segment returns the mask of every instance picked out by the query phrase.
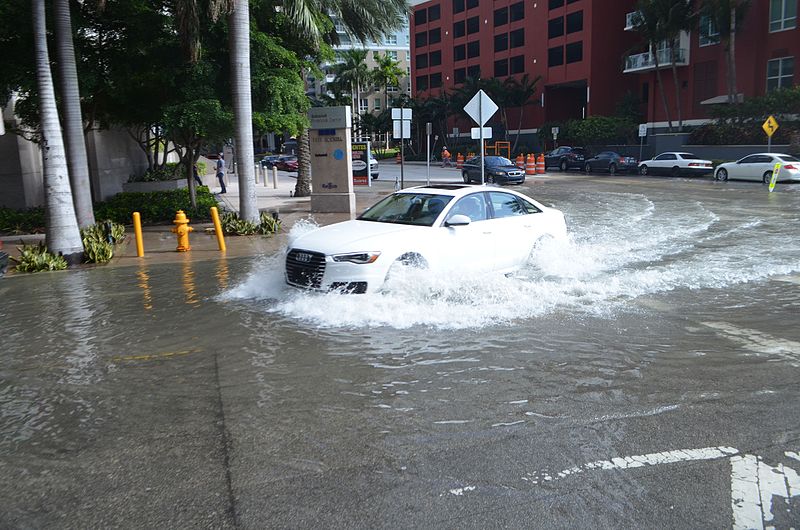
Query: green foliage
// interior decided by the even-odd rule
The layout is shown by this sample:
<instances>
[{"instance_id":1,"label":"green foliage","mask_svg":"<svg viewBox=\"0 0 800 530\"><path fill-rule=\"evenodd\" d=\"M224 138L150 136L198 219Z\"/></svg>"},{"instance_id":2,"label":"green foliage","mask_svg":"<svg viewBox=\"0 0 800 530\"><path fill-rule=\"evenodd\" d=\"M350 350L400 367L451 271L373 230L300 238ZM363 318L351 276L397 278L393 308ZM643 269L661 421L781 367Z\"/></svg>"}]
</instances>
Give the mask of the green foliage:
<instances>
[{"instance_id":1,"label":"green foliage","mask_svg":"<svg viewBox=\"0 0 800 530\"><path fill-rule=\"evenodd\" d=\"M186 172L185 165L178 163L167 163L165 166L154 169L147 170L143 175L139 176L134 175L129 178L128 182L145 182L162 181L181 180L186 178ZM204 175L206 170L206 166L205 162L197 162L198 175Z\"/></svg>"},{"instance_id":2,"label":"green foliage","mask_svg":"<svg viewBox=\"0 0 800 530\"><path fill-rule=\"evenodd\" d=\"M258 225L249 221L240 219L237 213L229 211L221 213L221 223L223 230L226 235L252 235L256 234L267 235L271 235L277 232L281 227L281 221L265 211L260 214L260 222Z\"/></svg>"},{"instance_id":3,"label":"green foliage","mask_svg":"<svg viewBox=\"0 0 800 530\"><path fill-rule=\"evenodd\" d=\"M124 238L125 230L123 225L122 225L109 220L102 223L100 223L81 229L81 235L84 248L84 258L86 262L93 263L108 263L113 257L114 245L120 243Z\"/></svg>"},{"instance_id":4,"label":"green foliage","mask_svg":"<svg viewBox=\"0 0 800 530\"><path fill-rule=\"evenodd\" d=\"M544 144L552 142L552 135L551 128L555 126L559 127L558 143L562 145L586 146L599 145L635 143L637 136L637 124L625 118L604 116L591 116L583 120L571 120L565 123L545 123L539 130L540 143Z\"/></svg>"},{"instance_id":5,"label":"green foliage","mask_svg":"<svg viewBox=\"0 0 800 530\"><path fill-rule=\"evenodd\" d=\"M206 221L210 219L210 208L217 205L217 201L204 185L197 188L197 208L192 208L188 189L183 189L153 192L123 192L102 203L94 204L95 218L109 219L117 223L130 223L134 212L139 211L143 223L171 223L177 210L183 210L192 221Z\"/></svg>"},{"instance_id":6,"label":"green foliage","mask_svg":"<svg viewBox=\"0 0 800 530\"><path fill-rule=\"evenodd\" d=\"M0 234L14 235L36 233L45 233L45 213L43 208L33 208L25 210L16 210L8 208L0 208Z\"/></svg>"},{"instance_id":7,"label":"green foliage","mask_svg":"<svg viewBox=\"0 0 800 530\"><path fill-rule=\"evenodd\" d=\"M15 270L19 272L28 272L32 273L36 272L62 270L66 269L68 265L65 259L61 256L57 256L49 252L42 241L36 245L25 245L17 248L20 253L20 258L10 258L17 263Z\"/></svg>"}]
</instances>

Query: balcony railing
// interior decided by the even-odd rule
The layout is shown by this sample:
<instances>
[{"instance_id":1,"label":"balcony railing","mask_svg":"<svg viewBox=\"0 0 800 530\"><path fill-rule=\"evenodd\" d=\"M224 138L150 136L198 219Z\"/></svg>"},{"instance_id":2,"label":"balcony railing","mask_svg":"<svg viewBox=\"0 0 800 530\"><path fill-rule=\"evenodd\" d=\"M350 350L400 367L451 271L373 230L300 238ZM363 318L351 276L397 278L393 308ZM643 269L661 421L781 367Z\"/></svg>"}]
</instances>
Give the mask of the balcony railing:
<instances>
[{"instance_id":1,"label":"balcony railing","mask_svg":"<svg viewBox=\"0 0 800 530\"><path fill-rule=\"evenodd\" d=\"M645 71L655 69L655 54L651 52L640 53L642 54L631 55L625 58L625 73ZM666 48L658 50L658 58L659 68L671 66L670 50ZM687 50L684 48L679 48L675 50L675 66L684 66L688 64L687 58Z\"/></svg>"},{"instance_id":2,"label":"balcony railing","mask_svg":"<svg viewBox=\"0 0 800 530\"><path fill-rule=\"evenodd\" d=\"M640 12L636 11L634 12L627 13L626 18L626 24L624 30L629 32L635 28L636 18Z\"/></svg>"}]
</instances>

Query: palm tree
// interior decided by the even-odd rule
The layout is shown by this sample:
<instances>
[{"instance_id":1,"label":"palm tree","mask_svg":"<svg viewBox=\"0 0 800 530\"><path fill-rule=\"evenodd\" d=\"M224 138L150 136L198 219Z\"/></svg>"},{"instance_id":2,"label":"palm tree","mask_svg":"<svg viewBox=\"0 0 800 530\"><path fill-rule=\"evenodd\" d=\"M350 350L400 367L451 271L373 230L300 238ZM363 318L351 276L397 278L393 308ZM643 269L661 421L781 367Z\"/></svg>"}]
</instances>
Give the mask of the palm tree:
<instances>
[{"instance_id":1,"label":"palm tree","mask_svg":"<svg viewBox=\"0 0 800 530\"><path fill-rule=\"evenodd\" d=\"M68 168L77 220L81 228L95 224L85 140L81 112L77 72L75 60L69 4L69 0L54 0L54 19L56 32L58 62L64 122L64 137L66 145Z\"/></svg>"},{"instance_id":2,"label":"palm tree","mask_svg":"<svg viewBox=\"0 0 800 530\"><path fill-rule=\"evenodd\" d=\"M368 51L364 49L349 49L342 52L341 57L343 61L335 66L334 70L336 74L337 78L341 78L342 83L351 87L351 95L353 99L352 114L354 118L360 117L360 101L361 89L372 82L373 76L366 63ZM360 129L360 124L354 124L354 129Z\"/></svg>"},{"instance_id":3,"label":"palm tree","mask_svg":"<svg viewBox=\"0 0 800 530\"><path fill-rule=\"evenodd\" d=\"M699 13L710 17L720 34L720 40L724 45L724 49L727 68L727 83L728 101L731 105L738 103L735 49L735 37L743 22L750 4L750 0L704 0Z\"/></svg>"},{"instance_id":4,"label":"palm tree","mask_svg":"<svg viewBox=\"0 0 800 530\"><path fill-rule=\"evenodd\" d=\"M512 152L515 152L518 144L523 117L524 107L534 102L533 98L536 92L536 87L542 77L538 76L531 81L527 73L520 79L510 78L503 84L507 92L506 103L510 108L519 108L519 113L517 130Z\"/></svg>"},{"instance_id":5,"label":"palm tree","mask_svg":"<svg viewBox=\"0 0 800 530\"><path fill-rule=\"evenodd\" d=\"M655 72L664 110L668 123L669 132L672 132L672 120L661 77L660 67L658 53L658 48L660 44L666 37L664 25L661 15L661 11L658 4L659 0L639 0L633 22L634 29L640 34L648 45L654 59Z\"/></svg>"},{"instance_id":6,"label":"palm tree","mask_svg":"<svg viewBox=\"0 0 800 530\"><path fill-rule=\"evenodd\" d=\"M229 18L231 75L232 79L232 92L235 128L237 168L240 202L239 214L241 219L258 223L260 214L258 208L255 186L253 130L250 72L250 20L248 0L233 0L233 9Z\"/></svg>"},{"instance_id":7,"label":"palm tree","mask_svg":"<svg viewBox=\"0 0 800 530\"><path fill-rule=\"evenodd\" d=\"M671 0L657 0L657 7L660 12L660 17L663 22L664 34L668 44L675 94L678 125L678 130L683 131L682 114L682 102L676 64L678 58L676 53L682 32L689 31L695 26L695 16L692 9L692 0L675 1Z\"/></svg>"},{"instance_id":8,"label":"palm tree","mask_svg":"<svg viewBox=\"0 0 800 530\"><path fill-rule=\"evenodd\" d=\"M399 66L398 61L394 60L388 52L382 55L376 54L374 58L377 65L373 70L373 79L384 89L384 109L388 109L388 102L389 98L388 91L388 86L399 86L399 80L405 73Z\"/></svg>"},{"instance_id":9,"label":"palm tree","mask_svg":"<svg viewBox=\"0 0 800 530\"><path fill-rule=\"evenodd\" d=\"M33 26L37 81L39 92L39 100L41 124L41 145L43 160L43 174L46 208L46 245L50 252L63 255L68 262L73 264L81 261L83 249L72 197L65 151L56 103L46 39L45 0L32 0Z\"/></svg>"}]
</instances>

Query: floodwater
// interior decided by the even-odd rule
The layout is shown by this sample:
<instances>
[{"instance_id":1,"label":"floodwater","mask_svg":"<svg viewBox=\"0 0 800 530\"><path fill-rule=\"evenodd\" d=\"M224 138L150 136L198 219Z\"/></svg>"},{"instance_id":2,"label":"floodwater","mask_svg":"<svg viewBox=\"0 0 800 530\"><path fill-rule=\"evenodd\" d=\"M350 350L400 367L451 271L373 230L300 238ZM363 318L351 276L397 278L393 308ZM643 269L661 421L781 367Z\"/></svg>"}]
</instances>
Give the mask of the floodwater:
<instances>
[{"instance_id":1,"label":"floodwater","mask_svg":"<svg viewBox=\"0 0 800 530\"><path fill-rule=\"evenodd\" d=\"M790 486L800 450L800 326L800 186L782 185L771 195L761 184L623 177L566 177L528 185L523 191L566 212L570 239L549 244L517 275L434 276L411 271L377 295L312 294L284 286L281 255L16 276L0 280L0 331L4 351L0 375L0 527L192 526L213 527L646 527L748 527L749 518L780 528L800 522L799 483L785 493L758 493L737 502L738 467L750 455L783 471ZM638 470L623 470L610 459L664 453ZM291 230L310 230L308 221Z\"/></svg>"}]
</instances>

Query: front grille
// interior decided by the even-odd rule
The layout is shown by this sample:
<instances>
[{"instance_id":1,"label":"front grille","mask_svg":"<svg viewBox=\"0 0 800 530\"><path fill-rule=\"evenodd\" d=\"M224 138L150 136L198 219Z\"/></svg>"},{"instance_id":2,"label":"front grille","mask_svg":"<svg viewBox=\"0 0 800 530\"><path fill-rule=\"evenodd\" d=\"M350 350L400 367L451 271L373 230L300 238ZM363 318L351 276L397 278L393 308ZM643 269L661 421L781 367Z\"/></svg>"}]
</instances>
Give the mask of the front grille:
<instances>
[{"instance_id":1,"label":"front grille","mask_svg":"<svg viewBox=\"0 0 800 530\"><path fill-rule=\"evenodd\" d=\"M510 171L506 174L510 177L518 177L523 175L523 172L521 171Z\"/></svg>"},{"instance_id":2,"label":"front grille","mask_svg":"<svg viewBox=\"0 0 800 530\"><path fill-rule=\"evenodd\" d=\"M320 288L325 270L325 255L321 253L297 249L293 249L287 254L286 261L286 277L288 283L298 286L310 288Z\"/></svg>"}]
</instances>

